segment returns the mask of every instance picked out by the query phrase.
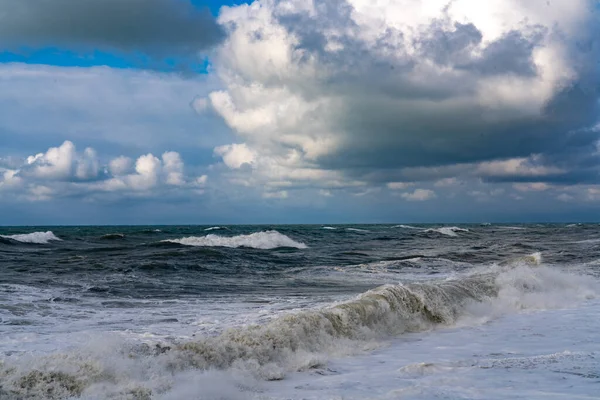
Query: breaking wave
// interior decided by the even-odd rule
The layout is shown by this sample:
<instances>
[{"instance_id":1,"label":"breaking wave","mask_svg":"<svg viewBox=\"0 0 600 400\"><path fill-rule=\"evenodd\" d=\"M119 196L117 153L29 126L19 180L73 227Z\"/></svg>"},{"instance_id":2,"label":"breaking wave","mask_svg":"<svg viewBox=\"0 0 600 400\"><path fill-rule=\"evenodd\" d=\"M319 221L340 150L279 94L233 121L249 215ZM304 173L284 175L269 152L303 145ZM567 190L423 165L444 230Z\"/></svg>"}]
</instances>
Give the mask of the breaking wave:
<instances>
[{"instance_id":1,"label":"breaking wave","mask_svg":"<svg viewBox=\"0 0 600 400\"><path fill-rule=\"evenodd\" d=\"M456 237L458 236L457 232L470 232L469 229L462 228L456 227L442 227L440 228L435 228L427 229L423 232L428 233L436 233L441 234L447 236Z\"/></svg>"},{"instance_id":2,"label":"breaking wave","mask_svg":"<svg viewBox=\"0 0 600 400\"><path fill-rule=\"evenodd\" d=\"M208 231L223 230L229 230L228 228L217 226L213 226L215 227L211 227L204 229L204 231Z\"/></svg>"},{"instance_id":3,"label":"breaking wave","mask_svg":"<svg viewBox=\"0 0 600 400\"><path fill-rule=\"evenodd\" d=\"M337 230L337 228L335 227L327 226L323 226L322 229L327 230Z\"/></svg>"},{"instance_id":4,"label":"breaking wave","mask_svg":"<svg viewBox=\"0 0 600 400\"><path fill-rule=\"evenodd\" d=\"M346 228L346 230L351 232L366 233L370 232L369 230L356 228Z\"/></svg>"},{"instance_id":5,"label":"breaking wave","mask_svg":"<svg viewBox=\"0 0 600 400\"><path fill-rule=\"evenodd\" d=\"M170 392L177 383L177 378L201 371L211 374L218 370L234 369L257 379L272 380L283 379L288 373L323 366L329 357L355 354L392 335L431 329L440 326L481 323L504 314L521 310L563 307L597 296L599 285L592 279L541 266L536 267L517 261L506 267L492 267L476 273L442 281L382 286L366 292L351 300L322 308L281 315L261 326L248 326L231 329L218 336L183 341L167 344L122 345L107 355L106 343L94 353L51 354L36 360L6 360L0 367L0 398L40 398L53 399L77 397L94 398L150 398Z\"/></svg>"},{"instance_id":6,"label":"breaking wave","mask_svg":"<svg viewBox=\"0 0 600 400\"><path fill-rule=\"evenodd\" d=\"M396 225L391 227L394 228L392 229L398 228L405 229L420 230L423 228L420 228L408 225Z\"/></svg>"},{"instance_id":7,"label":"breaking wave","mask_svg":"<svg viewBox=\"0 0 600 400\"><path fill-rule=\"evenodd\" d=\"M228 247L232 248L245 247L259 249L272 249L285 247L303 249L308 248L305 244L294 240L276 231L265 231L245 235L241 235L230 237L221 236L212 234L202 237L189 237L178 239L172 239L162 241L169 242L188 246L205 247Z\"/></svg>"},{"instance_id":8,"label":"breaking wave","mask_svg":"<svg viewBox=\"0 0 600 400\"><path fill-rule=\"evenodd\" d=\"M35 232L27 234L4 235L0 235L1 238L9 239L23 243L40 244L47 244L51 241L61 241L61 239L55 236L51 230L46 232Z\"/></svg>"}]
</instances>

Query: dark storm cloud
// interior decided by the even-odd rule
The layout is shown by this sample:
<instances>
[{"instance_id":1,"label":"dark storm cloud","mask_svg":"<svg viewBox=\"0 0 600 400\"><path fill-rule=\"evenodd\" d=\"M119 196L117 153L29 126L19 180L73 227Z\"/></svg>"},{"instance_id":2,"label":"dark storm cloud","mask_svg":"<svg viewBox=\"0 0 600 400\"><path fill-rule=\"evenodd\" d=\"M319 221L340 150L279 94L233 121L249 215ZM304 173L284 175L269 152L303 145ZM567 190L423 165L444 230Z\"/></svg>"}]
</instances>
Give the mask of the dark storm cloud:
<instances>
[{"instance_id":1,"label":"dark storm cloud","mask_svg":"<svg viewBox=\"0 0 600 400\"><path fill-rule=\"evenodd\" d=\"M598 28L591 27L586 36L585 49L578 43L563 41L572 53L571 67L578 72L577 79L557 89L537 113L525 112L507 105L509 101L500 101L495 109L488 104L474 102L466 107L463 100L476 94L484 80L497 78L535 79L540 72L534 62L534 53L553 33L546 27L528 26L522 31L513 30L483 45L481 31L473 24L454 23L450 29L444 20L436 20L421 28L421 33L414 41L416 53L406 57L394 46L403 41L403 33L390 28L373 47L353 37L337 38L343 49L332 53L326 50L326 39L322 32L346 26L356 29L343 2L320 4L319 12L336 18L316 18L301 14L280 18L281 24L300 38L298 48L309 54L317 54L321 62L336 73L316 89L302 89L306 98L312 98L315 92L334 94L345 100L339 110L329 110L329 121L345 134L339 151L320 156L319 163L324 168L344 170L355 177L376 176L402 176L398 168L447 166L530 156L534 154L548 154L548 160L569 168L583 168L576 159L590 158L590 152L600 137L598 131L584 130L597 122L600 75L595 65L600 52L595 37ZM581 174L571 173L554 177L559 180L589 181L594 179L592 173L584 169ZM429 76L421 74L425 60L439 71ZM516 92L529 90L516 86L508 90ZM374 174L368 170L380 168L382 172ZM515 181L523 181L523 177L514 176Z\"/></svg>"},{"instance_id":2,"label":"dark storm cloud","mask_svg":"<svg viewBox=\"0 0 600 400\"><path fill-rule=\"evenodd\" d=\"M223 32L207 9L203 10L197 9L187 0L0 0L0 48L13 51L24 48L57 47L72 50L101 50L131 53L140 53L155 57L188 56L217 44L223 37Z\"/></svg>"}]
</instances>

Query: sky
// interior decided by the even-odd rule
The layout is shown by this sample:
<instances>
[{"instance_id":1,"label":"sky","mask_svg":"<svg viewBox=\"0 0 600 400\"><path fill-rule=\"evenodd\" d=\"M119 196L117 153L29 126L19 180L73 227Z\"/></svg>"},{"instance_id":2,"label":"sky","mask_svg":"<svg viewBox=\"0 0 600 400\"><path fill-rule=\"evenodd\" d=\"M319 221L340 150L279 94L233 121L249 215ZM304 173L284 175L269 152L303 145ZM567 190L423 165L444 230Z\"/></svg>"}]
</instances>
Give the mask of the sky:
<instances>
[{"instance_id":1,"label":"sky","mask_svg":"<svg viewBox=\"0 0 600 400\"><path fill-rule=\"evenodd\" d=\"M600 126L598 104L600 77L599 9L596 1L588 0L275 0L240 1L162 0L0 0L0 225L109 224L167 224L499 222L565 222L600 221Z\"/></svg>"}]
</instances>

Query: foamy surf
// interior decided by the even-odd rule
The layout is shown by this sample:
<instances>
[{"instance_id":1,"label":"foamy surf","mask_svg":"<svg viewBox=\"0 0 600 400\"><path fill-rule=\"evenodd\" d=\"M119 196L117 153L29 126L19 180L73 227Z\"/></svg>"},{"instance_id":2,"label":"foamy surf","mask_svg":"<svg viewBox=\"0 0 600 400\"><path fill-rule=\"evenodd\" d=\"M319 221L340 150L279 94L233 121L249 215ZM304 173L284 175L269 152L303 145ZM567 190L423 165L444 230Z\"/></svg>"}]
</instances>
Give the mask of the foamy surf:
<instances>
[{"instance_id":1,"label":"foamy surf","mask_svg":"<svg viewBox=\"0 0 600 400\"><path fill-rule=\"evenodd\" d=\"M427 229L423 232L428 233L436 233L441 234L447 236L456 237L458 236L457 232L464 232L462 233L470 232L469 229L461 228L453 226L454 227L447 227L435 228Z\"/></svg>"},{"instance_id":2,"label":"foamy surf","mask_svg":"<svg viewBox=\"0 0 600 400\"><path fill-rule=\"evenodd\" d=\"M523 264L503 268L497 267L447 280L401 285L385 285L366 292L353 299L323 308L282 315L263 325L233 328L218 336L178 341L168 344L136 345L104 340L96 351L93 347L75 352L50 354L39 358L15 359L8 356L0 366L0 394L9 399L32 398L58 399L67 398L175 398L188 390L197 397L207 393L205 385L188 387L191 382L210 381L218 376L231 383L232 375L219 375L219 371L228 371L247 384L226 386L221 390L231 390L234 386L250 395L262 380L281 380L291 372L325 368L329 359L369 352L377 347L380 340L407 333L453 326L470 326L480 324L504 315L517 313L522 310L562 308L596 297L598 290L596 282L588 277L574 275L544 267L531 268ZM430 373L430 365L422 365L403 372Z\"/></svg>"},{"instance_id":3,"label":"foamy surf","mask_svg":"<svg viewBox=\"0 0 600 400\"><path fill-rule=\"evenodd\" d=\"M35 232L27 234L4 235L0 235L0 237L17 241L22 243L39 244L47 244L51 241L61 241L61 239L55 236L52 231L47 231L45 232Z\"/></svg>"},{"instance_id":4,"label":"foamy surf","mask_svg":"<svg viewBox=\"0 0 600 400\"><path fill-rule=\"evenodd\" d=\"M287 236L275 231L265 231L244 235L240 235L229 237L212 234L202 237L189 237L178 239L172 239L162 241L169 242L188 246L205 247L225 247L234 248L245 247L259 249L271 249L287 247L289 248L306 249L306 244L294 240Z\"/></svg>"},{"instance_id":5,"label":"foamy surf","mask_svg":"<svg viewBox=\"0 0 600 400\"><path fill-rule=\"evenodd\" d=\"M370 232L369 230L357 228L346 228L346 231L361 233L366 233Z\"/></svg>"},{"instance_id":6,"label":"foamy surf","mask_svg":"<svg viewBox=\"0 0 600 400\"><path fill-rule=\"evenodd\" d=\"M400 228L401 229L418 230L422 230L422 228L420 228L408 225L396 225L391 227L392 229L396 229Z\"/></svg>"}]
</instances>

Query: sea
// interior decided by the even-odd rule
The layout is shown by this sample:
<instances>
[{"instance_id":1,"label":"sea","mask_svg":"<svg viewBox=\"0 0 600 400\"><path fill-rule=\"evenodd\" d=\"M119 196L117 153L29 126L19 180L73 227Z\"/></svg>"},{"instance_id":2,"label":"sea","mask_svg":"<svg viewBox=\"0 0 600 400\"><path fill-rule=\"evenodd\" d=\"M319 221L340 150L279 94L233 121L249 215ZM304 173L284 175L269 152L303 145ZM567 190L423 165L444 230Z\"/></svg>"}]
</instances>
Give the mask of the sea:
<instances>
[{"instance_id":1,"label":"sea","mask_svg":"<svg viewBox=\"0 0 600 400\"><path fill-rule=\"evenodd\" d=\"M0 227L0 399L128 399L132 400L229 399L600 399L600 224L560 224L388 225L167 226Z\"/></svg>"}]
</instances>

